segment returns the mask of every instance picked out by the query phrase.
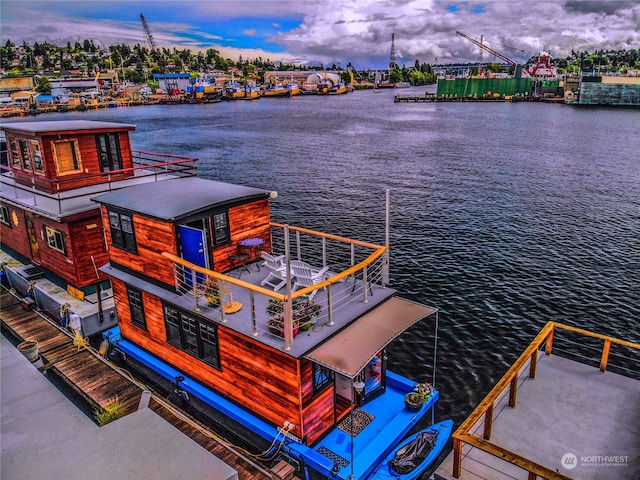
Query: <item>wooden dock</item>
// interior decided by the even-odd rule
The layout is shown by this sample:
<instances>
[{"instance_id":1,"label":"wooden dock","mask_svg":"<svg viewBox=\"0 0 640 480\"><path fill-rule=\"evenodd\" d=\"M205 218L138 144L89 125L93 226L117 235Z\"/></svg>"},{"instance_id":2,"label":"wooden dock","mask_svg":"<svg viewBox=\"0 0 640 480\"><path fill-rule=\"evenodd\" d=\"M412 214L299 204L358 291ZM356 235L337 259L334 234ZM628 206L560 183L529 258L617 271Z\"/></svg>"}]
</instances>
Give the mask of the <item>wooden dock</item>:
<instances>
[{"instance_id":1,"label":"wooden dock","mask_svg":"<svg viewBox=\"0 0 640 480\"><path fill-rule=\"evenodd\" d=\"M27 341L35 341L38 345L38 352L43 365L37 369L53 373L83 397L92 407L103 406L111 399L116 397L125 404L128 413L134 413L138 408L143 390L142 384L128 378L116 367L100 356L97 351L78 342L74 343L74 338L66 331L33 311L24 309L21 300L2 287L0 297L0 317L3 334L18 342ZM165 408L166 400L158 398L153 395L149 407L168 422L238 472L238 479L249 479L266 480L272 478L267 468L252 461L228 444L216 434L172 405L170 409ZM179 411L180 417L175 415L172 410Z\"/></svg>"}]
</instances>

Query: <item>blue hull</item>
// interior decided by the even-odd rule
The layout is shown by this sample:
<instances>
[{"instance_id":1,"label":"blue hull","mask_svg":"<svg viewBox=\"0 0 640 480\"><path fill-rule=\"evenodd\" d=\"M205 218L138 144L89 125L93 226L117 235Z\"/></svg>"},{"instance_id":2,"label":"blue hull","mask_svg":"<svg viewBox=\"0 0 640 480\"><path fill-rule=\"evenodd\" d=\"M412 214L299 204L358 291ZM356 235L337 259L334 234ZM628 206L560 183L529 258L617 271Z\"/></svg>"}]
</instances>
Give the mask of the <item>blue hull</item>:
<instances>
[{"instance_id":1,"label":"blue hull","mask_svg":"<svg viewBox=\"0 0 640 480\"><path fill-rule=\"evenodd\" d=\"M434 461L442 451L451 435L453 427L453 420L446 420L426 428L406 439L395 448L393 450L376 469L369 478L371 480L395 479L396 480L413 480L419 477ZM389 466L389 462L394 458L396 452L413 441L420 434L424 432L432 432L438 431L437 439L426 458L415 469L408 473L402 475L397 473Z\"/></svg>"}]
</instances>

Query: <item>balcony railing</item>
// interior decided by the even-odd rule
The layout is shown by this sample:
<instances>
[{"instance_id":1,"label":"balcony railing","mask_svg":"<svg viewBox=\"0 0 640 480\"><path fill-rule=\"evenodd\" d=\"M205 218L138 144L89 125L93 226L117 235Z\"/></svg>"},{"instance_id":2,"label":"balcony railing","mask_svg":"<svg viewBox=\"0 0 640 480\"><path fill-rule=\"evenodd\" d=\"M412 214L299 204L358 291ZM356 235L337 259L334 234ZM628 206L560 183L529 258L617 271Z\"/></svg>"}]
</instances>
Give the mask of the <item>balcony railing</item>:
<instances>
[{"instance_id":1,"label":"balcony railing","mask_svg":"<svg viewBox=\"0 0 640 480\"><path fill-rule=\"evenodd\" d=\"M0 182L2 186L4 197L24 200L29 199L34 206L42 203L45 196L48 201L56 201L58 213L63 213L63 202L70 202L85 197L107 192L135 183L154 181L175 176L180 177L197 176L196 158L143 151L132 150L133 167L96 173L82 173L62 178L49 178L28 172L30 184L17 181L12 173L14 169L4 165L0 165ZM83 184L78 187L79 179Z\"/></svg>"},{"instance_id":2,"label":"balcony railing","mask_svg":"<svg viewBox=\"0 0 640 480\"><path fill-rule=\"evenodd\" d=\"M314 285L292 291L293 277L288 279L287 286L278 292L235 276L235 272L220 273L197 266L169 253L162 254L173 262L176 291L190 299L191 308L196 311L208 311L213 314L223 323L227 323L228 315L232 314L235 327L243 326L254 336L266 335L284 340L284 350L290 348L299 329L305 329L312 324L334 326L337 319L344 320L345 316L341 312L351 307L354 302L367 303L372 292L377 288L384 288L387 281L387 248L382 246L306 229L273 223L272 228L272 251L274 255L282 254L291 259L300 259L314 266L329 268L325 279ZM236 302L242 305L242 312L237 311ZM307 296L316 291L312 301Z\"/></svg>"},{"instance_id":3,"label":"balcony railing","mask_svg":"<svg viewBox=\"0 0 640 480\"><path fill-rule=\"evenodd\" d=\"M517 360L478 406L456 431L453 435L454 440L453 477L459 479L462 473L463 445L469 445L519 467L527 472L529 480L533 480L539 477L558 480L569 480L569 477L557 471L491 442L491 438L494 416L494 408L499 396L508 389L508 406L516 407L520 373L528 368L528 378L535 378L539 352L544 344L544 354L551 355L555 337L558 331L571 332L580 335L580 344L584 345L586 339L590 338L602 342L599 352L590 356L588 363L599 363L599 367L602 372L606 371L610 361L610 350L612 345L640 351L640 344L603 335L556 322L548 322ZM474 435L471 430L484 416L484 424L481 437ZM636 376L637 372L632 371Z\"/></svg>"}]
</instances>

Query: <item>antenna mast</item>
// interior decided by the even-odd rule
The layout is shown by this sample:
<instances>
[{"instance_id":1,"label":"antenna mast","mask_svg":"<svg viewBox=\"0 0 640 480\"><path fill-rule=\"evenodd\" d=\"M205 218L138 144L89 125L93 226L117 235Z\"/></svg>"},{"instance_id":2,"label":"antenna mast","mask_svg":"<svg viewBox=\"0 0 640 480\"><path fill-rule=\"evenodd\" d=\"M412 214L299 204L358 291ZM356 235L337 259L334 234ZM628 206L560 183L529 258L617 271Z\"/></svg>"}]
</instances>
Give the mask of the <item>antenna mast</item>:
<instances>
[{"instance_id":1,"label":"antenna mast","mask_svg":"<svg viewBox=\"0 0 640 480\"><path fill-rule=\"evenodd\" d=\"M395 67L396 63L395 44L394 46L395 33L392 33L391 46L390 57L390 61L389 66L391 71Z\"/></svg>"}]
</instances>

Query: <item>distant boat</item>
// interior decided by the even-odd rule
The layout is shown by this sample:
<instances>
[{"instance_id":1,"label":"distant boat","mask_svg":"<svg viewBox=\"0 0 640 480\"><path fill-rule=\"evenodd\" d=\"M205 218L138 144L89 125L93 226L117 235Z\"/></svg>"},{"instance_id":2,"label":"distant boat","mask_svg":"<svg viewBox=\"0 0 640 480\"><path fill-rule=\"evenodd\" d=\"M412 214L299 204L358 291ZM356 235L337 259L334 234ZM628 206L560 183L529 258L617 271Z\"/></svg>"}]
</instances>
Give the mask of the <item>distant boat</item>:
<instances>
[{"instance_id":1,"label":"distant boat","mask_svg":"<svg viewBox=\"0 0 640 480\"><path fill-rule=\"evenodd\" d=\"M286 97L290 96L289 90L285 86L280 83L269 86L262 91L262 97Z\"/></svg>"},{"instance_id":2,"label":"distant boat","mask_svg":"<svg viewBox=\"0 0 640 480\"><path fill-rule=\"evenodd\" d=\"M417 479L435 460L442 451L451 435L453 427L453 420L446 420L426 428L404 440L400 445L392 451L374 471L369 479L374 480L378 479L411 480ZM419 462L415 467L405 473L398 472L394 467L394 458L399 460L402 456L409 457L412 453ZM405 458L404 462L397 462L410 469L412 462L410 458ZM426 435L415 443L414 443L421 435ZM429 442L432 438L432 443L429 449ZM418 452L411 452L412 448ZM422 443L422 448L417 447ZM418 460L424 456L421 461Z\"/></svg>"},{"instance_id":3,"label":"distant boat","mask_svg":"<svg viewBox=\"0 0 640 480\"><path fill-rule=\"evenodd\" d=\"M247 99L256 99L260 97L260 92L258 88L250 85L243 85L236 82L229 82L224 86L223 93L223 98L232 100Z\"/></svg>"}]
</instances>

